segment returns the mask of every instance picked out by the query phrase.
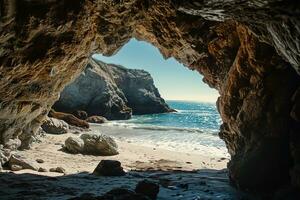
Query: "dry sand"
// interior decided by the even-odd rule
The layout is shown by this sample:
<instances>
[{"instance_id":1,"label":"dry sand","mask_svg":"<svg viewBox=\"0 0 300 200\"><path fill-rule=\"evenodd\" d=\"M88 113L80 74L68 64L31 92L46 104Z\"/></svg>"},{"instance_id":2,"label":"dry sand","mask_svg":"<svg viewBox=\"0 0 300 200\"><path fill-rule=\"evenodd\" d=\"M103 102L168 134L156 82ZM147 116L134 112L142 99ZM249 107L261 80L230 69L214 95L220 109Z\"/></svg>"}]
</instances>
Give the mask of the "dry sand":
<instances>
[{"instance_id":1,"label":"dry sand","mask_svg":"<svg viewBox=\"0 0 300 200\"><path fill-rule=\"evenodd\" d=\"M103 159L112 159L120 161L125 170L147 170L151 169L170 170L182 170L189 171L201 169L225 169L228 161L228 158L221 158L204 156L196 154L176 152L158 148L145 147L126 142L124 141L116 140L119 147L120 154L115 156L96 156L77 154L70 154L62 151L62 147L67 137L76 135L69 133L68 134L58 135L51 135L47 134L41 141L41 143L37 143L33 145L32 149L19 152L19 154L31 160L42 159L46 162L38 165L47 169L54 167L62 167L65 169L67 174L71 174L81 172L92 172L100 161ZM58 175L55 173L48 172L43 175ZM19 171L18 173L22 173L25 171Z\"/></svg>"}]
</instances>

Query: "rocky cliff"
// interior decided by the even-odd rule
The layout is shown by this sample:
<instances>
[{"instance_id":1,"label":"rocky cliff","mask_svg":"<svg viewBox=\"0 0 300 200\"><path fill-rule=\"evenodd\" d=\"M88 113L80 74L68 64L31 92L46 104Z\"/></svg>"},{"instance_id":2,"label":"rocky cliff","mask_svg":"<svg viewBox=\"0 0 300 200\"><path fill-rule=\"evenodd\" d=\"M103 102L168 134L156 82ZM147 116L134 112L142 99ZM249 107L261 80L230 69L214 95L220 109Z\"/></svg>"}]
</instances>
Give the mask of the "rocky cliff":
<instances>
[{"instance_id":1,"label":"rocky cliff","mask_svg":"<svg viewBox=\"0 0 300 200\"><path fill-rule=\"evenodd\" d=\"M153 79L149 73L143 70L133 69L128 69L119 65L109 64L91 59L89 63L85 69L76 80L64 88L58 101L54 104L53 108L58 111L73 113L79 110L83 110L87 112L89 116L98 115L103 116L109 119L127 119L131 117L131 114L148 114L168 112L172 111L161 97L157 89L154 85Z\"/></svg>"},{"instance_id":2,"label":"rocky cliff","mask_svg":"<svg viewBox=\"0 0 300 200\"><path fill-rule=\"evenodd\" d=\"M0 14L1 18L0 33L0 143L6 144L10 139L21 140L21 148L28 148L42 120L58 97L65 85L76 78L88 63L89 56L95 52L111 55L117 51L132 37L149 42L158 47L165 57L174 57L192 70L196 70L204 75L204 82L219 90L220 94L218 105L223 122L220 135L226 143L231 156L229 172L232 183L241 189L254 190L274 190L288 184L300 189L300 100L300 82L298 73L300 68L300 2L291 0L255 0L251 1L229 0L189 0L183 1L173 0L150 1L146 0L39 0L0 0Z\"/></svg>"}]
</instances>

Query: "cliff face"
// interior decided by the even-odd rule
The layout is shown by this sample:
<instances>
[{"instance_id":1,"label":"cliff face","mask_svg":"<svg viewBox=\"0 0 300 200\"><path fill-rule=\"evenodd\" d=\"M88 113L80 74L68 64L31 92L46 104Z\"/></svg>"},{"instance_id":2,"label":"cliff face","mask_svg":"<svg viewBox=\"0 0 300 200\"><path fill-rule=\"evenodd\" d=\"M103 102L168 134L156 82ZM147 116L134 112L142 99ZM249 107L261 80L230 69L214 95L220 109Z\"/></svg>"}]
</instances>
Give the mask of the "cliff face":
<instances>
[{"instance_id":1,"label":"cliff face","mask_svg":"<svg viewBox=\"0 0 300 200\"><path fill-rule=\"evenodd\" d=\"M0 49L0 123L1 143L6 143L10 139L21 139L23 148L28 147L37 128L65 85L76 77L85 67L92 52L97 52L111 55L119 49L132 37L150 42L160 49L161 53L166 57L172 56L190 68L203 74L205 83L219 90L221 96L218 101L218 107L224 123L221 128L220 136L226 143L232 158L229 167L231 181L238 187L253 190L274 189L287 183L300 188L300 136L299 85L300 47L300 10L299 1L280 0L228 1L223 0L185 1L171 0L159 1L137 0L118 1L98 0L13 0L1 0Z\"/></svg>"},{"instance_id":2,"label":"cliff face","mask_svg":"<svg viewBox=\"0 0 300 200\"><path fill-rule=\"evenodd\" d=\"M108 64L91 59L91 60L84 71L77 79L63 90L58 101L53 106L55 110L59 111L72 113L79 110L83 110L87 112L89 116L96 115L104 116L109 119L127 119L131 117L131 114L142 114L161 113L170 111L169 107L161 97L156 87L150 74L144 70L128 69L118 65Z\"/></svg>"}]
</instances>

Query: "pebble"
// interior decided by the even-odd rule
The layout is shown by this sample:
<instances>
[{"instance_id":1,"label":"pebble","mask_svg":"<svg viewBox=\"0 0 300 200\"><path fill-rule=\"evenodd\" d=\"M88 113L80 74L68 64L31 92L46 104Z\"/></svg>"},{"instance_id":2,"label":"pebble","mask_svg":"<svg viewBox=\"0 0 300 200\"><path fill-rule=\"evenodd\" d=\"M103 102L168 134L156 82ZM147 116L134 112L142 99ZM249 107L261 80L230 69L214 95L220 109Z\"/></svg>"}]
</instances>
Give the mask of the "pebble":
<instances>
[{"instance_id":1,"label":"pebble","mask_svg":"<svg viewBox=\"0 0 300 200\"><path fill-rule=\"evenodd\" d=\"M64 173L65 173L65 169L61 167L57 167L55 168L50 168L49 172L50 171L51 172Z\"/></svg>"},{"instance_id":2,"label":"pebble","mask_svg":"<svg viewBox=\"0 0 300 200\"><path fill-rule=\"evenodd\" d=\"M44 163L44 160L42 159L36 159L36 162L40 163Z\"/></svg>"}]
</instances>

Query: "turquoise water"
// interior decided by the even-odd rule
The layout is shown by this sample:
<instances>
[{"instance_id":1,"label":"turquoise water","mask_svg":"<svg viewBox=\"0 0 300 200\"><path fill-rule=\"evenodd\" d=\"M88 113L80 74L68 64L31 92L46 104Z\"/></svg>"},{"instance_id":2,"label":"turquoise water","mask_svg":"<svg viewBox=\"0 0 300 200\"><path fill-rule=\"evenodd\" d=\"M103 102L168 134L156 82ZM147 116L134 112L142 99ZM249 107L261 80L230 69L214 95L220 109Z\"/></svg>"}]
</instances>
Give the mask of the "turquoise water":
<instances>
[{"instance_id":1,"label":"turquoise water","mask_svg":"<svg viewBox=\"0 0 300 200\"><path fill-rule=\"evenodd\" d=\"M221 120L216 108L215 104L194 102L174 101L167 101L171 108L177 110L177 112L171 113L144 115L134 116L129 120L110 121L110 122L99 125L92 125L92 129L109 135L115 138L133 143L139 144L152 147L158 147L174 151L178 151L206 155L210 154L217 155L224 157L229 157L224 143L218 136L219 128Z\"/></svg>"},{"instance_id":2,"label":"turquoise water","mask_svg":"<svg viewBox=\"0 0 300 200\"><path fill-rule=\"evenodd\" d=\"M214 103L202 103L198 102L178 101L167 101L168 105L172 108L178 112L170 113L156 114L133 116L131 120L124 121L126 124L144 127L163 128L163 127L170 128L176 128L185 130L191 129L191 131L208 132L214 134L218 132L221 123L221 119Z\"/></svg>"}]
</instances>

